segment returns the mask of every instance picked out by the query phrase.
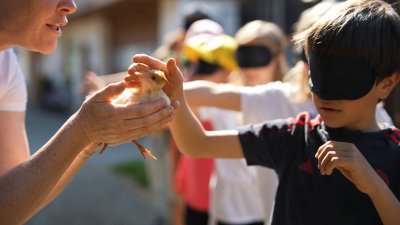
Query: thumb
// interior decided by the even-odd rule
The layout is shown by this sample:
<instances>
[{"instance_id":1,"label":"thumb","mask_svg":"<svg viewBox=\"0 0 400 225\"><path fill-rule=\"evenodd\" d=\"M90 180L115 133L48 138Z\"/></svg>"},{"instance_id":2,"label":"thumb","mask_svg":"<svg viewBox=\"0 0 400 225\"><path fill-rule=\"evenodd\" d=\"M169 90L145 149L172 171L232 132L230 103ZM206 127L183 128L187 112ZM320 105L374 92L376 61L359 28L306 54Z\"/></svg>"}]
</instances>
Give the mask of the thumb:
<instances>
[{"instance_id":1,"label":"thumb","mask_svg":"<svg viewBox=\"0 0 400 225\"><path fill-rule=\"evenodd\" d=\"M176 63L176 60L174 58L170 58L167 63L168 76L168 80L170 78L180 80L178 79L182 79L182 76L180 71Z\"/></svg>"},{"instance_id":2,"label":"thumb","mask_svg":"<svg viewBox=\"0 0 400 225\"><path fill-rule=\"evenodd\" d=\"M178 69L176 64L176 60L174 58L170 58L167 62L167 67L168 71L173 72L171 73L176 73L177 68Z\"/></svg>"},{"instance_id":3,"label":"thumb","mask_svg":"<svg viewBox=\"0 0 400 225\"><path fill-rule=\"evenodd\" d=\"M96 94L96 98L103 99L111 100L119 95L124 91L126 87L126 83L123 81L120 82L111 84L110 84L101 90Z\"/></svg>"}]
</instances>

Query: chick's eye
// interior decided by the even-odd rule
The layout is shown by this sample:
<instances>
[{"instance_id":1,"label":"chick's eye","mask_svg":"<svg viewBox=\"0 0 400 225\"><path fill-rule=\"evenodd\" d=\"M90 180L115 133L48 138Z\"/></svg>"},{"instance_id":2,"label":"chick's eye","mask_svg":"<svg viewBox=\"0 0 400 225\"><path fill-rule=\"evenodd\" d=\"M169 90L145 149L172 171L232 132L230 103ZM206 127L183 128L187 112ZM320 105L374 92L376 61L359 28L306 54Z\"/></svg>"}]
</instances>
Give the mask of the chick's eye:
<instances>
[{"instance_id":1,"label":"chick's eye","mask_svg":"<svg viewBox=\"0 0 400 225\"><path fill-rule=\"evenodd\" d=\"M156 76L153 76L150 78L154 81L157 79Z\"/></svg>"}]
</instances>

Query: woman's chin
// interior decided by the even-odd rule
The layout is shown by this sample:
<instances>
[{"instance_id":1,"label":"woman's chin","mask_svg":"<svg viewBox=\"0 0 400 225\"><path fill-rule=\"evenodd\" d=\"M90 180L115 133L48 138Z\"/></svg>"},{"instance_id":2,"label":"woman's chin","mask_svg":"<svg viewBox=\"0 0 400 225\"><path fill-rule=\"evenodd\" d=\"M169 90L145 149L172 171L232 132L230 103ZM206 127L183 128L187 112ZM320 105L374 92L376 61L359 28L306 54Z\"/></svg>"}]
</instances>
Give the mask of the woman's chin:
<instances>
[{"instance_id":1,"label":"woman's chin","mask_svg":"<svg viewBox=\"0 0 400 225\"><path fill-rule=\"evenodd\" d=\"M56 50L57 44L57 42L54 42L54 43L38 46L36 46L32 48L30 48L30 50L41 53L42 54L47 55L52 53Z\"/></svg>"}]
</instances>

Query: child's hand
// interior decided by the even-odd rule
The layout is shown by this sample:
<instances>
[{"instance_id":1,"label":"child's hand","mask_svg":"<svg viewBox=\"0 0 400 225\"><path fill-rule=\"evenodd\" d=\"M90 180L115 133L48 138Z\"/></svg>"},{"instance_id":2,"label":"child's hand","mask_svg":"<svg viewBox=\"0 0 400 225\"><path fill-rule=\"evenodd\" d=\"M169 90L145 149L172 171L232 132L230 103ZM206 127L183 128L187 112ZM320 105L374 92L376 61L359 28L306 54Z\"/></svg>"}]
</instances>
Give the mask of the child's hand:
<instances>
[{"instance_id":1,"label":"child's hand","mask_svg":"<svg viewBox=\"0 0 400 225\"><path fill-rule=\"evenodd\" d=\"M362 193L370 194L375 191L377 186L373 184L378 184L382 181L379 176L360 152L354 144L343 142L329 141L322 145L319 149L315 155L318 161L318 166L322 175L328 175L332 174L333 170L336 168L359 189Z\"/></svg>"},{"instance_id":2,"label":"child's hand","mask_svg":"<svg viewBox=\"0 0 400 225\"><path fill-rule=\"evenodd\" d=\"M150 69L156 69L164 71L166 75L168 81L163 89L165 93L169 96L171 100L178 100L183 94L183 79L182 74L176 64L176 62L173 58L168 60L167 64L157 59L147 55L143 54L136 54L132 59L133 63L128 70L128 75L124 79L128 84L134 80L135 72L140 72L144 70Z\"/></svg>"}]
</instances>

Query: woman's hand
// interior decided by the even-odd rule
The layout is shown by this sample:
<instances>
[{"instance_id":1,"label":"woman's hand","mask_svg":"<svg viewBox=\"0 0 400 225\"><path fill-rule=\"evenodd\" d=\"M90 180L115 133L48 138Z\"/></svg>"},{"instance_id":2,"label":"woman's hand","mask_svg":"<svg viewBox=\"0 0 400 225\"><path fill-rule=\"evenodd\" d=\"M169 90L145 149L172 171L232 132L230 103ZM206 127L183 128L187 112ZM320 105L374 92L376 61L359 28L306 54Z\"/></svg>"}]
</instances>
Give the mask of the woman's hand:
<instances>
[{"instance_id":1,"label":"woman's hand","mask_svg":"<svg viewBox=\"0 0 400 225\"><path fill-rule=\"evenodd\" d=\"M117 144L141 138L159 129L167 123L171 121L174 113L173 107L165 105L164 101L160 100L148 103L125 105L117 105L112 103L111 100L120 94L125 88L125 82L111 84L95 93L91 96L87 98L76 114L72 118L72 123L79 127L78 131L79 136L85 140L88 144L93 142L100 143Z\"/></svg>"}]
</instances>

